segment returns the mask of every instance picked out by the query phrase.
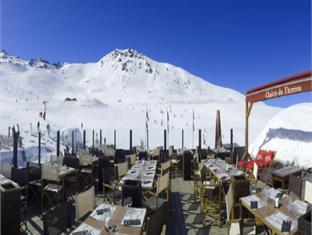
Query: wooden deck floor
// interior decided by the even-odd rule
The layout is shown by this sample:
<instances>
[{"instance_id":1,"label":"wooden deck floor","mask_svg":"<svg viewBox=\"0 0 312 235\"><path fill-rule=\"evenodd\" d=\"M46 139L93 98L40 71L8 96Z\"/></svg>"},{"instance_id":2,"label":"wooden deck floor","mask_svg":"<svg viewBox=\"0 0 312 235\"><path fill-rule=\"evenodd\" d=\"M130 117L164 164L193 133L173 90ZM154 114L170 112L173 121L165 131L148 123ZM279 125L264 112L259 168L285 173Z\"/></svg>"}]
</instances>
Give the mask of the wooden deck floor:
<instances>
[{"instance_id":1,"label":"wooden deck floor","mask_svg":"<svg viewBox=\"0 0 312 235\"><path fill-rule=\"evenodd\" d=\"M188 234L186 235L205 234L209 234L218 235L227 234L227 227L218 228L220 226L203 226L199 211L200 211L200 207L199 202L194 202L193 193L193 181L185 181L181 178L172 179L171 186L172 195L171 198L172 199L169 219L168 226L167 230L162 233L163 234L175 235L175 234L179 235ZM20 234L43 234L43 224L42 219L37 215L39 214L31 210L31 214L38 214L36 215L31 217L28 223L28 227L29 231L24 232ZM103 199L100 195L96 195L96 204L98 205L102 203Z\"/></svg>"}]
</instances>

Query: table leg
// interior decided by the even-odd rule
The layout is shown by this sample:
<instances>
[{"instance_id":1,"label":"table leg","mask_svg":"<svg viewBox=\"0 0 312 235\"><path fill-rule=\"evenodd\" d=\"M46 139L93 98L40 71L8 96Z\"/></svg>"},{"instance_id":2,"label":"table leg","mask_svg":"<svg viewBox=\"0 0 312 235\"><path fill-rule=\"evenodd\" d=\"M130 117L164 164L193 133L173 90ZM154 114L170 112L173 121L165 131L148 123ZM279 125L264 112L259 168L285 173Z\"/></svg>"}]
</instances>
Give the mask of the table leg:
<instances>
[{"instance_id":1,"label":"table leg","mask_svg":"<svg viewBox=\"0 0 312 235\"><path fill-rule=\"evenodd\" d=\"M239 201L239 207L240 215L240 219L239 224L240 222L240 235L243 235L243 229L244 225L243 218L243 210L242 206L243 208L241 201Z\"/></svg>"},{"instance_id":2,"label":"table leg","mask_svg":"<svg viewBox=\"0 0 312 235\"><path fill-rule=\"evenodd\" d=\"M219 182L219 226L223 225L222 224L222 184L223 183Z\"/></svg>"}]
</instances>

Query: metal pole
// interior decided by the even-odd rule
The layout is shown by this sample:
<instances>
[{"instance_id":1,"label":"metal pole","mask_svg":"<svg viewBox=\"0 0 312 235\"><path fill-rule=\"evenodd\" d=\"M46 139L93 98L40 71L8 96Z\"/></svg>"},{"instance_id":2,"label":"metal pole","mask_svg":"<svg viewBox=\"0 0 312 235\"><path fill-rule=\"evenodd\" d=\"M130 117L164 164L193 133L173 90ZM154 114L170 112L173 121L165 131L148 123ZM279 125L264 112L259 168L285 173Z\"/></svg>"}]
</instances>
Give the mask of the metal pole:
<instances>
[{"instance_id":1,"label":"metal pole","mask_svg":"<svg viewBox=\"0 0 312 235\"><path fill-rule=\"evenodd\" d=\"M102 145L102 129L100 129L100 145Z\"/></svg>"},{"instance_id":2,"label":"metal pole","mask_svg":"<svg viewBox=\"0 0 312 235\"><path fill-rule=\"evenodd\" d=\"M184 129L182 129L182 151L184 148Z\"/></svg>"},{"instance_id":3,"label":"metal pole","mask_svg":"<svg viewBox=\"0 0 312 235\"><path fill-rule=\"evenodd\" d=\"M39 131L38 134L38 162L40 166L41 163L41 131Z\"/></svg>"},{"instance_id":4,"label":"metal pole","mask_svg":"<svg viewBox=\"0 0 312 235\"><path fill-rule=\"evenodd\" d=\"M57 142L56 155L59 156L60 154L60 131L57 131Z\"/></svg>"},{"instance_id":5,"label":"metal pole","mask_svg":"<svg viewBox=\"0 0 312 235\"><path fill-rule=\"evenodd\" d=\"M198 139L199 143L198 144L199 150L201 150L201 139L202 135L201 134L201 129L199 129L198 135Z\"/></svg>"},{"instance_id":6,"label":"metal pole","mask_svg":"<svg viewBox=\"0 0 312 235\"><path fill-rule=\"evenodd\" d=\"M15 132L13 134L13 156L12 163L15 168L17 168L17 164L18 150L18 134L19 133Z\"/></svg>"},{"instance_id":7,"label":"metal pole","mask_svg":"<svg viewBox=\"0 0 312 235\"><path fill-rule=\"evenodd\" d=\"M116 129L114 129L114 149L116 149Z\"/></svg>"},{"instance_id":8,"label":"metal pole","mask_svg":"<svg viewBox=\"0 0 312 235\"><path fill-rule=\"evenodd\" d=\"M167 149L167 132L168 131L164 130L164 151L168 150Z\"/></svg>"},{"instance_id":9,"label":"metal pole","mask_svg":"<svg viewBox=\"0 0 312 235\"><path fill-rule=\"evenodd\" d=\"M74 145L75 147L74 143L75 139L74 141L74 131L72 131L72 155L74 155Z\"/></svg>"},{"instance_id":10,"label":"metal pole","mask_svg":"<svg viewBox=\"0 0 312 235\"><path fill-rule=\"evenodd\" d=\"M94 130L92 130L92 147L94 150L94 134L95 134Z\"/></svg>"},{"instance_id":11,"label":"metal pole","mask_svg":"<svg viewBox=\"0 0 312 235\"><path fill-rule=\"evenodd\" d=\"M83 149L86 149L86 130L83 130Z\"/></svg>"},{"instance_id":12,"label":"metal pole","mask_svg":"<svg viewBox=\"0 0 312 235\"><path fill-rule=\"evenodd\" d=\"M147 135L147 144L146 142L147 152L149 149L149 131L150 130L146 129Z\"/></svg>"},{"instance_id":13,"label":"metal pole","mask_svg":"<svg viewBox=\"0 0 312 235\"><path fill-rule=\"evenodd\" d=\"M231 147L230 145L231 148L231 152L233 149L233 129L230 129L230 141Z\"/></svg>"},{"instance_id":14,"label":"metal pole","mask_svg":"<svg viewBox=\"0 0 312 235\"><path fill-rule=\"evenodd\" d=\"M130 129L129 137L130 137L129 149L132 150L132 129Z\"/></svg>"}]
</instances>

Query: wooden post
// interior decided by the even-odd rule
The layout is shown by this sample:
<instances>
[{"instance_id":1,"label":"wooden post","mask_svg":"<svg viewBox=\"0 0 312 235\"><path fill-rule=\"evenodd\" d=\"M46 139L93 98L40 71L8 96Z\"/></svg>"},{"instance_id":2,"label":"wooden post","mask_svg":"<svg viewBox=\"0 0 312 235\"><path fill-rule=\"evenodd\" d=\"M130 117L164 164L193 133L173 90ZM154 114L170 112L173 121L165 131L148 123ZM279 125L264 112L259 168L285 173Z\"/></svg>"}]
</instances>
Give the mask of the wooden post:
<instances>
[{"instance_id":1,"label":"wooden post","mask_svg":"<svg viewBox=\"0 0 312 235\"><path fill-rule=\"evenodd\" d=\"M15 168L17 168L18 160L17 162L18 154L18 134L19 133L15 132L13 134L13 154L12 163Z\"/></svg>"},{"instance_id":2,"label":"wooden post","mask_svg":"<svg viewBox=\"0 0 312 235\"><path fill-rule=\"evenodd\" d=\"M182 129L182 151L184 148L184 129Z\"/></svg>"},{"instance_id":3,"label":"wooden post","mask_svg":"<svg viewBox=\"0 0 312 235\"><path fill-rule=\"evenodd\" d=\"M57 134L57 139L56 154L58 156L60 156L60 132L58 129Z\"/></svg>"},{"instance_id":4,"label":"wooden post","mask_svg":"<svg viewBox=\"0 0 312 235\"><path fill-rule=\"evenodd\" d=\"M130 129L129 136L129 143L130 141L129 145L129 149L132 150L132 129Z\"/></svg>"},{"instance_id":5,"label":"wooden post","mask_svg":"<svg viewBox=\"0 0 312 235\"><path fill-rule=\"evenodd\" d=\"M100 129L100 145L102 145L102 129Z\"/></svg>"},{"instance_id":6,"label":"wooden post","mask_svg":"<svg viewBox=\"0 0 312 235\"><path fill-rule=\"evenodd\" d=\"M114 129L114 148L116 151L116 129Z\"/></svg>"},{"instance_id":7,"label":"wooden post","mask_svg":"<svg viewBox=\"0 0 312 235\"><path fill-rule=\"evenodd\" d=\"M249 121L248 123L250 113L253 105L253 102L248 102L246 99L245 106L245 152L243 158L245 160L249 160L250 158L248 149L249 141Z\"/></svg>"},{"instance_id":8,"label":"wooden post","mask_svg":"<svg viewBox=\"0 0 312 235\"><path fill-rule=\"evenodd\" d=\"M83 130L83 149L86 149L86 130Z\"/></svg>"}]
</instances>

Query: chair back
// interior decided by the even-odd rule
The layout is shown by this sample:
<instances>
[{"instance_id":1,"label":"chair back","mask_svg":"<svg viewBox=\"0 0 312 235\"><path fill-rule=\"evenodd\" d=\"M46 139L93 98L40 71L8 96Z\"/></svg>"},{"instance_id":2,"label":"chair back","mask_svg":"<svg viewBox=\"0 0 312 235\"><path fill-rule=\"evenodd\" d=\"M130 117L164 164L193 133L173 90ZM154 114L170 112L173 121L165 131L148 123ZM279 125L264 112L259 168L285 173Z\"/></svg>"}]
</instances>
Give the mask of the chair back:
<instances>
[{"instance_id":1,"label":"chair back","mask_svg":"<svg viewBox=\"0 0 312 235\"><path fill-rule=\"evenodd\" d=\"M123 149L117 149L115 153L115 161L116 163L120 163L125 162L125 153Z\"/></svg>"},{"instance_id":2,"label":"chair back","mask_svg":"<svg viewBox=\"0 0 312 235\"><path fill-rule=\"evenodd\" d=\"M171 158L173 156L174 152L174 147L172 146L170 146L168 150L169 152L169 157Z\"/></svg>"},{"instance_id":3,"label":"chair back","mask_svg":"<svg viewBox=\"0 0 312 235\"><path fill-rule=\"evenodd\" d=\"M63 161L63 165L67 165L65 166L69 167L76 169L79 169L80 167L80 163L79 158L71 157L67 157L69 156L65 157L64 157Z\"/></svg>"},{"instance_id":4,"label":"chair back","mask_svg":"<svg viewBox=\"0 0 312 235\"><path fill-rule=\"evenodd\" d=\"M148 159L148 155L146 151L140 151L138 154L140 160L147 160Z\"/></svg>"},{"instance_id":5,"label":"chair back","mask_svg":"<svg viewBox=\"0 0 312 235\"><path fill-rule=\"evenodd\" d=\"M88 149L80 149L78 152L79 156L81 154L90 154L90 153Z\"/></svg>"},{"instance_id":6,"label":"chair back","mask_svg":"<svg viewBox=\"0 0 312 235\"><path fill-rule=\"evenodd\" d=\"M156 193L157 195L164 191L165 190L169 188L169 181L170 177L169 176L169 172L167 172L167 173L163 175L158 178Z\"/></svg>"},{"instance_id":7,"label":"chair back","mask_svg":"<svg viewBox=\"0 0 312 235\"><path fill-rule=\"evenodd\" d=\"M109 167L101 168L102 174L102 183L109 184L114 180L116 179L116 172L114 167L113 167L107 166Z\"/></svg>"},{"instance_id":8,"label":"chair back","mask_svg":"<svg viewBox=\"0 0 312 235\"><path fill-rule=\"evenodd\" d=\"M18 168L12 167L11 170L11 180L12 180L21 186L26 186L28 183L28 169L26 168Z\"/></svg>"},{"instance_id":9,"label":"chair back","mask_svg":"<svg viewBox=\"0 0 312 235\"><path fill-rule=\"evenodd\" d=\"M239 199L242 197L248 196L250 193L250 184L249 180L244 177L233 177L232 180L232 184L231 182L232 187L233 199L233 203L239 203Z\"/></svg>"},{"instance_id":10,"label":"chair back","mask_svg":"<svg viewBox=\"0 0 312 235\"><path fill-rule=\"evenodd\" d=\"M303 200L308 201L306 202L312 203L312 182L308 180L305 180L303 183L303 189L304 187L303 194Z\"/></svg>"},{"instance_id":11,"label":"chair back","mask_svg":"<svg viewBox=\"0 0 312 235\"><path fill-rule=\"evenodd\" d=\"M159 148L155 148L154 150L153 148L152 157L154 159L158 159L160 157L160 153L161 149Z\"/></svg>"},{"instance_id":12,"label":"chair back","mask_svg":"<svg viewBox=\"0 0 312 235\"><path fill-rule=\"evenodd\" d=\"M137 159L137 158L136 154L131 154L129 158L130 158L130 164L132 167L135 163Z\"/></svg>"},{"instance_id":13,"label":"chair back","mask_svg":"<svg viewBox=\"0 0 312 235\"><path fill-rule=\"evenodd\" d=\"M42 167L41 175L43 180L58 182L60 181L60 179L58 173L59 165L53 165L43 164Z\"/></svg>"},{"instance_id":14,"label":"chair back","mask_svg":"<svg viewBox=\"0 0 312 235\"><path fill-rule=\"evenodd\" d=\"M79 158L80 164L84 166L91 165L92 165L92 156L88 153L81 153L80 155L79 153Z\"/></svg>"},{"instance_id":15,"label":"chair back","mask_svg":"<svg viewBox=\"0 0 312 235\"><path fill-rule=\"evenodd\" d=\"M163 175L170 171L171 163L171 161L168 161L160 164L160 169L161 173L159 174Z\"/></svg>"},{"instance_id":16,"label":"chair back","mask_svg":"<svg viewBox=\"0 0 312 235\"><path fill-rule=\"evenodd\" d=\"M126 175L128 170L128 163L126 162L121 163L115 164L115 167L117 167L117 174L118 178L119 178Z\"/></svg>"},{"instance_id":17,"label":"chair back","mask_svg":"<svg viewBox=\"0 0 312 235\"><path fill-rule=\"evenodd\" d=\"M299 197L301 198L302 196L302 181L301 177L293 174L289 176L289 191L294 193L295 194Z\"/></svg>"},{"instance_id":18,"label":"chair back","mask_svg":"<svg viewBox=\"0 0 312 235\"><path fill-rule=\"evenodd\" d=\"M69 202L63 202L57 205L57 206L50 209L45 213L43 215L43 221L44 235L48 235L59 234L66 231L66 229L70 227L71 226L70 213L70 207Z\"/></svg>"},{"instance_id":19,"label":"chair back","mask_svg":"<svg viewBox=\"0 0 312 235\"><path fill-rule=\"evenodd\" d=\"M234 200L233 193L233 187L231 183L228 190L228 192L226 194L225 198L226 204L227 220L230 221L232 212L233 205L234 203L233 198Z\"/></svg>"},{"instance_id":20,"label":"chair back","mask_svg":"<svg viewBox=\"0 0 312 235\"><path fill-rule=\"evenodd\" d=\"M75 198L75 204L76 220L78 220L82 217L86 215L86 214L94 209L96 205L95 198L95 190L93 185L92 187L85 191L76 195Z\"/></svg>"},{"instance_id":21,"label":"chair back","mask_svg":"<svg viewBox=\"0 0 312 235\"><path fill-rule=\"evenodd\" d=\"M110 157L114 157L115 155L115 150L112 148L105 148L104 151L104 156Z\"/></svg>"},{"instance_id":22,"label":"chair back","mask_svg":"<svg viewBox=\"0 0 312 235\"><path fill-rule=\"evenodd\" d=\"M27 169L28 179L29 181L41 179L41 165L39 163L27 162Z\"/></svg>"}]
</instances>

